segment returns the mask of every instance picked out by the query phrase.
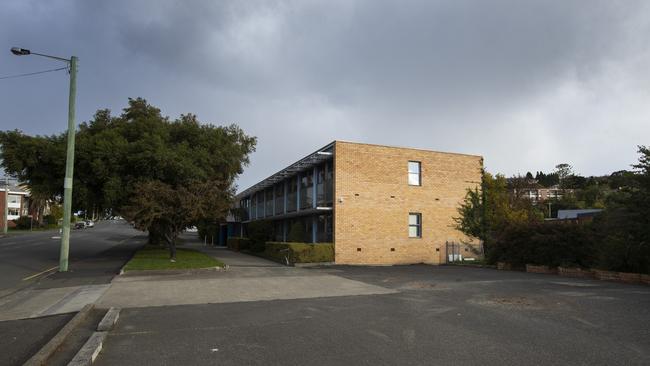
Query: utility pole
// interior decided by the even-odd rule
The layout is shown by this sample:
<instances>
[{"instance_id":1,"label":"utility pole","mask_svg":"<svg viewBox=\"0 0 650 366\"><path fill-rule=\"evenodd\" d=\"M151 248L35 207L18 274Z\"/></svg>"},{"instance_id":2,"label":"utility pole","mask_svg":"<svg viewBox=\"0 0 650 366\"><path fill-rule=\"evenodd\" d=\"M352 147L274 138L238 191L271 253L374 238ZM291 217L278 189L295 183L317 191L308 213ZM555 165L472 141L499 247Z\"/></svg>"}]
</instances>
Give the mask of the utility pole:
<instances>
[{"instance_id":1,"label":"utility pole","mask_svg":"<svg viewBox=\"0 0 650 366\"><path fill-rule=\"evenodd\" d=\"M74 158L76 129L75 124L75 108L76 88L77 56L72 56L70 60L70 76L69 99L68 122L67 148L65 178L64 183L64 207L60 253L59 268L59 272L66 272L68 269L70 229L73 180Z\"/></svg>"},{"instance_id":2,"label":"utility pole","mask_svg":"<svg viewBox=\"0 0 650 366\"><path fill-rule=\"evenodd\" d=\"M67 148L66 163L64 185L64 206L61 241L59 265L59 272L66 272L68 269L69 245L72 196L74 159L76 129L75 122L75 107L77 66L78 58L72 55L70 59L33 52L28 49L13 47L10 51L15 55L19 56L30 55L35 55L52 59L64 62L69 65L70 82L69 89L68 126L67 137Z\"/></svg>"}]
</instances>

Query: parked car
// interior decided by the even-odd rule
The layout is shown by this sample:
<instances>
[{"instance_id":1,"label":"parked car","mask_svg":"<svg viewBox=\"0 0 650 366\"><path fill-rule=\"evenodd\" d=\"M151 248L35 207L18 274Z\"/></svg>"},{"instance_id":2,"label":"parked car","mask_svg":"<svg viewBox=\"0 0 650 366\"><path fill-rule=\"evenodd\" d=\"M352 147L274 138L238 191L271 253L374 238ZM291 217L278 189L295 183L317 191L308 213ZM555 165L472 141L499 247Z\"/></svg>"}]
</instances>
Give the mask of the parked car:
<instances>
[{"instance_id":1,"label":"parked car","mask_svg":"<svg viewBox=\"0 0 650 366\"><path fill-rule=\"evenodd\" d=\"M85 227L88 228L93 228L94 226L94 222L91 220L86 220L85 223Z\"/></svg>"},{"instance_id":2,"label":"parked car","mask_svg":"<svg viewBox=\"0 0 650 366\"><path fill-rule=\"evenodd\" d=\"M187 233L188 232L194 233L199 231L198 230L196 226L192 226L192 227L186 229Z\"/></svg>"},{"instance_id":3,"label":"parked car","mask_svg":"<svg viewBox=\"0 0 650 366\"><path fill-rule=\"evenodd\" d=\"M82 221L75 223L73 227L73 229L85 229L86 225L86 223Z\"/></svg>"}]
</instances>

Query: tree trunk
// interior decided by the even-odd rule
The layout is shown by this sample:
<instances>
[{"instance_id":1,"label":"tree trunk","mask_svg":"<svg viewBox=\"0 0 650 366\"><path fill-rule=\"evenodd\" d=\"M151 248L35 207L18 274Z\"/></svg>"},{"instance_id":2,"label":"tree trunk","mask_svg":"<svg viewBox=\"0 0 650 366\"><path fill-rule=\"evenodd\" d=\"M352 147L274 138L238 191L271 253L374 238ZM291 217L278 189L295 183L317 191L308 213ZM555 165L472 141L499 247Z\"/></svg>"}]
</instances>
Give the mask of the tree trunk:
<instances>
[{"instance_id":1,"label":"tree trunk","mask_svg":"<svg viewBox=\"0 0 650 366\"><path fill-rule=\"evenodd\" d=\"M174 262L176 261L176 242L175 244L176 236L173 232L174 231L170 230L170 233L165 233L165 238L168 244L169 249L170 253L170 260Z\"/></svg>"}]
</instances>

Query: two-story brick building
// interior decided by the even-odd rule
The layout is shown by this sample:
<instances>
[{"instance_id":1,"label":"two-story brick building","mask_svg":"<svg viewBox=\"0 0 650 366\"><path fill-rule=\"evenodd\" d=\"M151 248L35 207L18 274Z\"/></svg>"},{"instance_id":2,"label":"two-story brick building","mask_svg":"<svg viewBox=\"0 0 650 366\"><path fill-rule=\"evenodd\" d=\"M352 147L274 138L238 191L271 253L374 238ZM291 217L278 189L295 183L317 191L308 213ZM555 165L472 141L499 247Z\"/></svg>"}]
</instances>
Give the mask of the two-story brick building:
<instances>
[{"instance_id":1,"label":"two-story brick building","mask_svg":"<svg viewBox=\"0 0 650 366\"><path fill-rule=\"evenodd\" d=\"M245 235L247 223L258 220L270 220L276 241L300 238L306 242L333 242L335 247L335 262L341 264L375 264L444 263L445 242L472 242L472 240L453 228L453 218L468 189L480 186L482 163L482 157L478 156L339 141L335 141L238 194L238 203L244 213L241 222L235 225Z\"/></svg>"},{"instance_id":2,"label":"two-story brick building","mask_svg":"<svg viewBox=\"0 0 650 366\"><path fill-rule=\"evenodd\" d=\"M28 192L19 186L10 184L6 186L3 184L0 188L0 216L3 216L0 220L0 230L4 229L4 221L5 205L7 205L7 219L9 228L14 226L13 220L17 219L21 216L25 216L29 215L28 208L29 210ZM5 200L7 196L8 200Z\"/></svg>"}]
</instances>

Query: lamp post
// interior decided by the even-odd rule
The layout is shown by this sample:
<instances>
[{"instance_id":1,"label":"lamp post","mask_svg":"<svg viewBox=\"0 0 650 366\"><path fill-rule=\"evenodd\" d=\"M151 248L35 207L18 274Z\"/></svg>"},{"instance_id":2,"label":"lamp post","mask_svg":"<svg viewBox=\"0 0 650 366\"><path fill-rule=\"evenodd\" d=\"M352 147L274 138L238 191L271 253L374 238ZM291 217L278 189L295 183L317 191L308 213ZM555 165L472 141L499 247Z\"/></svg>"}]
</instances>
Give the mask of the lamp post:
<instances>
[{"instance_id":1,"label":"lamp post","mask_svg":"<svg viewBox=\"0 0 650 366\"><path fill-rule=\"evenodd\" d=\"M19 56L30 55L36 55L65 62L70 66L69 102L68 115L67 148L66 163L64 185L64 206L61 241L59 265L59 271L64 272L68 270L69 245L72 196L74 160L75 140L75 135L76 129L74 120L75 120L76 79L78 58L73 56L69 59L33 52L27 49L12 47L11 52L15 55Z\"/></svg>"}]
</instances>

